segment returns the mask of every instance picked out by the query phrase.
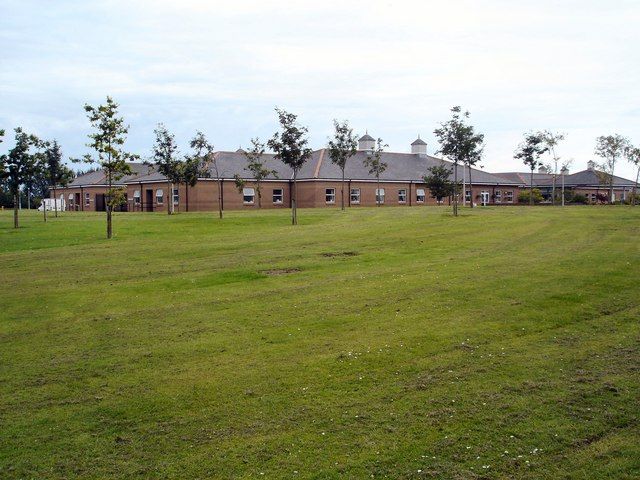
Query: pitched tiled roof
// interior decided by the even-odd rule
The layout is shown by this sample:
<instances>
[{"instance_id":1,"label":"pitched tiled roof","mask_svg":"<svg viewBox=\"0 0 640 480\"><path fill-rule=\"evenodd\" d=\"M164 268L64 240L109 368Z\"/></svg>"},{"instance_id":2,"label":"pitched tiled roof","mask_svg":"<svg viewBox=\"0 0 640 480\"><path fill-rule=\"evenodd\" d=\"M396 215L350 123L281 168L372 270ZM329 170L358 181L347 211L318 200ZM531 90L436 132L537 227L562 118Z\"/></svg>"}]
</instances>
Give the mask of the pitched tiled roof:
<instances>
[{"instance_id":1,"label":"pitched tiled roof","mask_svg":"<svg viewBox=\"0 0 640 480\"><path fill-rule=\"evenodd\" d=\"M592 186L594 187L608 185L607 174L599 171L587 169L570 175L565 175L564 180L565 186ZM494 175L517 182L519 178L521 183L527 186L530 184L530 172L501 172ZM545 173L533 173L533 185L539 187L553 185L553 174ZM633 186L634 182L614 175L614 186ZM556 184L559 185L561 181L561 177L559 173L556 177Z\"/></svg>"},{"instance_id":2,"label":"pitched tiled roof","mask_svg":"<svg viewBox=\"0 0 640 480\"><path fill-rule=\"evenodd\" d=\"M77 177L67 186L72 187L89 186L96 185L107 185L108 182L104 170L100 169ZM149 166L142 163L129 162L128 164L132 171L132 175L127 175L119 179L112 182L113 185L123 185L129 181L136 178L141 175L145 175L149 173Z\"/></svg>"},{"instance_id":3,"label":"pitched tiled roof","mask_svg":"<svg viewBox=\"0 0 640 480\"><path fill-rule=\"evenodd\" d=\"M392 181L421 181L428 168L444 164L452 169L453 163L427 155L404 153L382 152L382 161L387 163L387 168L381 176L381 180ZM332 163L327 148L313 151L311 158L303 166L298 174L298 179L327 179L336 180L341 178L341 172L338 166ZM232 179L236 175L248 179L252 177L246 169L248 163L244 152L221 151L214 154L221 178ZM131 163L130 165L134 173L119 180L115 184L121 185L142 182L159 182L166 181L165 177L154 170L154 166L141 163ZM364 165L367 153L359 150L346 164L345 178L355 180L374 180ZM472 173L473 183L493 185L517 185L525 183L520 180L513 180L473 168ZM276 158L274 154L264 154L266 167L277 172L275 176L269 176L268 179L277 179L288 180L293 178L293 171ZM103 171L97 171L80 176L73 181L70 186L105 185L106 181ZM464 173L464 167L458 165L458 178L461 182L463 177L469 178L468 168ZM216 178L213 163L208 166L210 178Z\"/></svg>"},{"instance_id":4,"label":"pitched tiled roof","mask_svg":"<svg viewBox=\"0 0 640 480\"><path fill-rule=\"evenodd\" d=\"M367 133L358 139L360 140L358 141L374 141L376 140Z\"/></svg>"},{"instance_id":5,"label":"pitched tiled roof","mask_svg":"<svg viewBox=\"0 0 640 480\"><path fill-rule=\"evenodd\" d=\"M427 143L418 137L415 141L411 143L412 146L423 145L427 145Z\"/></svg>"}]
</instances>

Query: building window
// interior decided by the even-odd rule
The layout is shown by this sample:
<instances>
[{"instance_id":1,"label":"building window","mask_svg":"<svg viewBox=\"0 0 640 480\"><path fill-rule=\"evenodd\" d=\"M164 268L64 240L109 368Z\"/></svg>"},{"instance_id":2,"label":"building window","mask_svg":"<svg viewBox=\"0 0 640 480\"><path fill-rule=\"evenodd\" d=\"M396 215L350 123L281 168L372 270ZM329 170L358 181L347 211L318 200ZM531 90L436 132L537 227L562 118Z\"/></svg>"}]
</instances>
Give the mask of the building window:
<instances>
[{"instance_id":1,"label":"building window","mask_svg":"<svg viewBox=\"0 0 640 480\"><path fill-rule=\"evenodd\" d=\"M502 197L501 190L496 190L495 193L495 203L501 203Z\"/></svg>"},{"instance_id":2,"label":"building window","mask_svg":"<svg viewBox=\"0 0 640 480\"><path fill-rule=\"evenodd\" d=\"M282 204L283 202L283 189L273 189L272 198L273 203L276 204Z\"/></svg>"},{"instance_id":3,"label":"building window","mask_svg":"<svg viewBox=\"0 0 640 480\"><path fill-rule=\"evenodd\" d=\"M350 191L350 203L355 204L359 204L360 202L360 189L358 188L352 188Z\"/></svg>"},{"instance_id":4,"label":"building window","mask_svg":"<svg viewBox=\"0 0 640 480\"><path fill-rule=\"evenodd\" d=\"M471 192L470 190L466 190L465 195L465 199L467 202L471 202Z\"/></svg>"},{"instance_id":5,"label":"building window","mask_svg":"<svg viewBox=\"0 0 640 480\"><path fill-rule=\"evenodd\" d=\"M68 200L70 205L74 204L73 203L73 195L72 193L68 195Z\"/></svg>"},{"instance_id":6,"label":"building window","mask_svg":"<svg viewBox=\"0 0 640 480\"><path fill-rule=\"evenodd\" d=\"M85 205L88 206L90 205L90 195L89 193L85 193Z\"/></svg>"},{"instance_id":7,"label":"building window","mask_svg":"<svg viewBox=\"0 0 640 480\"><path fill-rule=\"evenodd\" d=\"M179 203L179 189L177 188L173 188L173 205L178 205Z\"/></svg>"},{"instance_id":8,"label":"building window","mask_svg":"<svg viewBox=\"0 0 640 480\"><path fill-rule=\"evenodd\" d=\"M513 203L513 195L514 195L513 191L506 191L504 192L505 196L505 201L509 203Z\"/></svg>"},{"instance_id":9,"label":"building window","mask_svg":"<svg viewBox=\"0 0 640 480\"><path fill-rule=\"evenodd\" d=\"M249 188L243 188L243 202L246 204L254 204L255 192L254 188L247 187Z\"/></svg>"},{"instance_id":10,"label":"building window","mask_svg":"<svg viewBox=\"0 0 640 480\"><path fill-rule=\"evenodd\" d=\"M327 204L331 204L335 203L335 188L326 188L325 191L325 201Z\"/></svg>"},{"instance_id":11,"label":"building window","mask_svg":"<svg viewBox=\"0 0 640 480\"><path fill-rule=\"evenodd\" d=\"M376 203L378 204L382 204L384 203L385 195L385 191L382 187L382 189L376 189Z\"/></svg>"},{"instance_id":12,"label":"building window","mask_svg":"<svg viewBox=\"0 0 640 480\"><path fill-rule=\"evenodd\" d=\"M417 190L416 188L416 202L419 203L424 203L426 195L425 194L425 190L423 189L418 188Z\"/></svg>"},{"instance_id":13,"label":"building window","mask_svg":"<svg viewBox=\"0 0 640 480\"><path fill-rule=\"evenodd\" d=\"M140 204L140 190L135 190L134 193L133 197L134 199L134 204Z\"/></svg>"},{"instance_id":14,"label":"building window","mask_svg":"<svg viewBox=\"0 0 640 480\"><path fill-rule=\"evenodd\" d=\"M162 204L163 202L163 190L161 189L157 189L156 192L156 200L157 204Z\"/></svg>"},{"instance_id":15,"label":"building window","mask_svg":"<svg viewBox=\"0 0 640 480\"><path fill-rule=\"evenodd\" d=\"M399 189L398 192L398 202L401 203L406 203L407 194L406 189Z\"/></svg>"}]
</instances>

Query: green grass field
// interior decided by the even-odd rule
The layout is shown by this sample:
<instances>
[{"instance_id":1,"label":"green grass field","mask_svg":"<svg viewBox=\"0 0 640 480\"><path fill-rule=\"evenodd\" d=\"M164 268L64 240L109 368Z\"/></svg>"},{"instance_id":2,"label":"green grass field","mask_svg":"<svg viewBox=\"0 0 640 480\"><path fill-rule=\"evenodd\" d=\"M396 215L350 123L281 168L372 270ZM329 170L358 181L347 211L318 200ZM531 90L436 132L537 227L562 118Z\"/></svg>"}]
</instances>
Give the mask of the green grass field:
<instances>
[{"instance_id":1,"label":"green grass field","mask_svg":"<svg viewBox=\"0 0 640 480\"><path fill-rule=\"evenodd\" d=\"M289 211L229 212L223 222L211 214L115 214L115 239L106 241L104 214L67 213L44 224L39 215L23 213L23 228L13 231L10 212L0 213L0 478L425 478L631 479L640 477L640 207L522 208L465 209L459 219L440 208L395 208L300 211L300 226L289 226Z\"/></svg>"}]
</instances>

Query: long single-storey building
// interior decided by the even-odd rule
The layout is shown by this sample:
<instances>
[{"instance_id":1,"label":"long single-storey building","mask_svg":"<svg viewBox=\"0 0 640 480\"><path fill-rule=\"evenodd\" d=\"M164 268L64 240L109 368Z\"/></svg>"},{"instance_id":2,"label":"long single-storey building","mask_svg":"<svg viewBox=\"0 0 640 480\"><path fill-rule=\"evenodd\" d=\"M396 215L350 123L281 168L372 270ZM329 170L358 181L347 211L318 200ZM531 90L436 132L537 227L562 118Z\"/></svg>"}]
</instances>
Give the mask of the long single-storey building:
<instances>
[{"instance_id":1,"label":"long single-storey building","mask_svg":"<svg viewBox=\"0 0 640 480\"><path fill-rule=\"evenodd\" d=\"M249 174L245 152L240 149L236 151L221 151L214 153L208 167L209 175L204 175L192 188L182 184L173 186L152 166L140 163L131 163L132 174L119 179L114 185L125 189L126 201L118 210L148 212L168 210L171 201L175 211L216 211L220 205L227 210L262 208L290 208L293 183L293 171L271 154L264 154L264 165L275 173L261 182L260 190ZM367 134L360 138L357 153L348 160L345 172L345 204L350 207L382 205L387 206L419 206L451 204L452 198L445 198L439 202L431 196L423 178L431 167L443 165L454 168L452 163L427 154L427 144L419 138L411 144L411 153L383 152L381 160L388 165L380 177L379 187L376 178L371 175L364 162L376 141ZM465 186L464 201L484 205L517 205L519 191L529 189L530 174L526 172L509 172L494 174L478 169L469 169L458 165L457 179ZM298 174L298 207L340 207L341 184L341 169L331 161L327 148L314 151ZM106 206L107 181L101 170L76 177L67 187L57 189L57 197L64 200L69 211L104 211ZM608 192L601 173L591 166L587 170L564 176L565 190L585 195L590 202L597 202L598 194ZM541 171L534 174L534 187L540 189L545 197L550 199L553 180L553 174ZM634 182L614 176L614 197L625 201L633 190ZM241 189L237 188L236 177L242 178L245 182ZM561 177L556 175L556 187L559 195ZM469 176L473 186L469 189Z\"/></svg>"},{"instance_id":2,"label":"long single-storey building","mask_svg":"<svg viewBox=\"0 0 640 480\"><path fill-rule=\"evenodd\" d=\"M571 195L583 195L589 203L597 203L599 198L608 201L610 176L596 169L594 162L589 161L587 169L570 174L566 171L564 175L559 174L555 175L556 197L560 196L563 183L565 191ZM548 172L545 167L541 167L538 171L533 173L533 187L539 189L545 201L551 201L554 181L554 174ZM633 192L636 185L634 181L613 175L613 201L627 201ZM531 184L531 172L504 172L494 174L512 182L518 182L523 189L528 189Z\"/></svg>"},{"instance_id":3,"label":"long single-storey building","mask_svg":"<svg viewBox=\"0 0 640 480\"><path fill-rule=\"evenodd\" d=\"M173 191L165 178L151 166L140 163L131 163L132 174L120 179L114 184L126 190L126 202L120 209L128 211L162 211L168 208L167 202L173 202L175 211L216 211L220 199L223 209L249 209L259 207L257 186L247 170L247 159L244 151L240 149L234 152L224 151L216 152L209 166L209 176L200 178L195 186L173 185ZM427 144L419 138L411 144L411 153L383 152L382 159L388 166L380 178L380 187L363 163L376 141L368 134L360 138L358 151L347 163L345 171L345 204L351 207L383 205L388 206L422 206L439 204L426 187L423 178L431 167L443 164L453 169L452 163L427 154ZM342 170L331 161L327 148L314 151L298 174L298 206L302 208L340 206ZM105 199L108 188L105 176L101 170L76 177L67 187L57 189L58 197L64 199L70 211L105 211ZM473 193L467 187L466 198L478 204L515 204L524 182L511 180L477 169L472 169ZM286 208L291 206L291 194L293 186L293 171L271 154L264 154L265 166L276 173L261 182L261 208ZM458 165L457 179L469 178L469 170ZM240 191L236 184L236 175L246 182ZM214 160L220 176L219 182L212 167ZM452 198L445 198L440 203L451 204Z\"/></svg>"}]
</instances>

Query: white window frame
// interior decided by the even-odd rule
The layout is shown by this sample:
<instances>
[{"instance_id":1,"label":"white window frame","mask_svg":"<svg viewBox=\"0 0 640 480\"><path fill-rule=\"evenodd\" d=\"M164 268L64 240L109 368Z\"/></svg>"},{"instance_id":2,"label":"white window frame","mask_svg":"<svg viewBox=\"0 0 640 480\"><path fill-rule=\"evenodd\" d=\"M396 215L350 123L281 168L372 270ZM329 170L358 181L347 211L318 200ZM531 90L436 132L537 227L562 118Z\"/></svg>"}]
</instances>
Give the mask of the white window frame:
<instances>
[{"instance_id":1,"label":"white window frame","mask_svg":"<svg viewBox=\"0 0 640 480\"><path fill-rule=\"evenodd\" d=\"M272 190L272 203L275 204L283 204L284 196L284 189L280 188L276 188Z\"/></svg>"},{"instance_id":2,"label":"white window frame","mask_svg":"<svg viewBox=\"0 0 640 480\"><path fill-rule=\"evenodd\" d=\"M384 204L385 202L385 189L383 188L379 188L381 189L376 188L375 192L375 196L376 204Z\"/></svg>"},{"instance_id":3,"label":"white window frame","mask_svg":"<svg viewBox=\"0 0 640 480\"><path fill-rule=\"evenodd\" d=\"M164 203L164 194L163 189L156 189L156 196L155 196L157 205L160 205Z\"/></svg>"},{"instance_id":4,"label":"white window frame","mask_svg":"<svg viewBox=\"0 0 640 480\"><path fill-rule=\"evenodd\" d=\"M255 200L255 189L252 187L244 187L243 190L243 203L249 205L254 204Z\"/></svg>"},{"instance_id":5,"label":"white window frame","mask_svg":"<svg viewBox=\"0 0 640 480\"><path fill-rule=\"evenodd\" d=\"M134 196L133 194L134 204L140 204L141 200L141 197L140 190L134 190Z\"/></svg>"},{"instance_id":6,"label":"white window frame","mask_svg":"<svg viewBox=\"0 0 640 480\"><path fill-rule=\"evenodd\" d=\"M360 204L360 197L361 193L360 188L351 188L350 191L350 203L353 204Z\"/></svg>"},{"instance_id":7,"label":"white window frame","mask_svg":"<svg viewBox=\"0 0 640 480\"><path fill-rule=\"evenodd\" d=\"M68 200L70 204L73 204L74 197L73 193L70 193L68 196Z\"/></svg>"},{"instance_id":8,"label":"white window frame","mask_svg":"<svg viewBox=\"0 0 640 480\"><path fill-rule=\"evenodd\" d=\"M426 193L425 189L419 188L417 189L416 190L416 203L424 203L426 199Z\"/></svg>"},{"instance_id":9,"label":"white window frame","mask_svg":"<svg viewBox=\"0 0 640 480\"><path fill-rule=\"evenodd\" d=\"M407 199L407 190L405 189L399 189L398 192L398 202L402 204L406 203Z\"/></svg>"},{"instance_id":10,"label":"white window frame","mask_svg":"<svg viewBox=\"0 0 640 480\"><path fill-rule=\"evenodd\" d=\"M501 203L502 201L502 191L500 190L496 190L494 194L494 202L497 203Z\"/></svg>"},{"instance_id":11,"label":"white window frame","mask_svg":"<svg viewBox=\"0 0 640 480\"><path fill-rule=\"evenodd\" d=\"M328 204L335 204L336 197L335 188L325 188L325 203Z\"/></svg>"},{"instance_id":12,"label":"white window frame","mask_svg":"<svg viewBox=\"0 0 640 480\"><path fill-rule=\"evenodd\" d=\"M89 192L85 192L85 206L89 206L90 204L91 199L90 194Z\"/></svg>"},{"instance_id":13,"label":"white window frame","mask_svg":"<svg viewBox=\"0 0 640 480\"><path fill-rule=\"evenodd\" d=\"M466 190L465 193L465 201L467 202L471 202L472 198L472 191L470 190Z\"/></svg>"},{"instance_id":14,"label":"white window frame","mask_svg":"<svg viewBox=\"0 0 640 480\"><path fill-rule=\"evenodd\" d=\"M175 206L179 205L179 188L173 188L173 192L172 197L173 205Z\"/></svg>"},{"instance_id":15,"label":"white window frame","mask_svg":"<svg viewBox=\"0 0 640 480\"><path fill-rule=\"evenodd\" d=\"M505 199L506 203L513 203L514 195L514 191L512 190L509 190L505 191Z\"/></svg>"}]
</instances>

